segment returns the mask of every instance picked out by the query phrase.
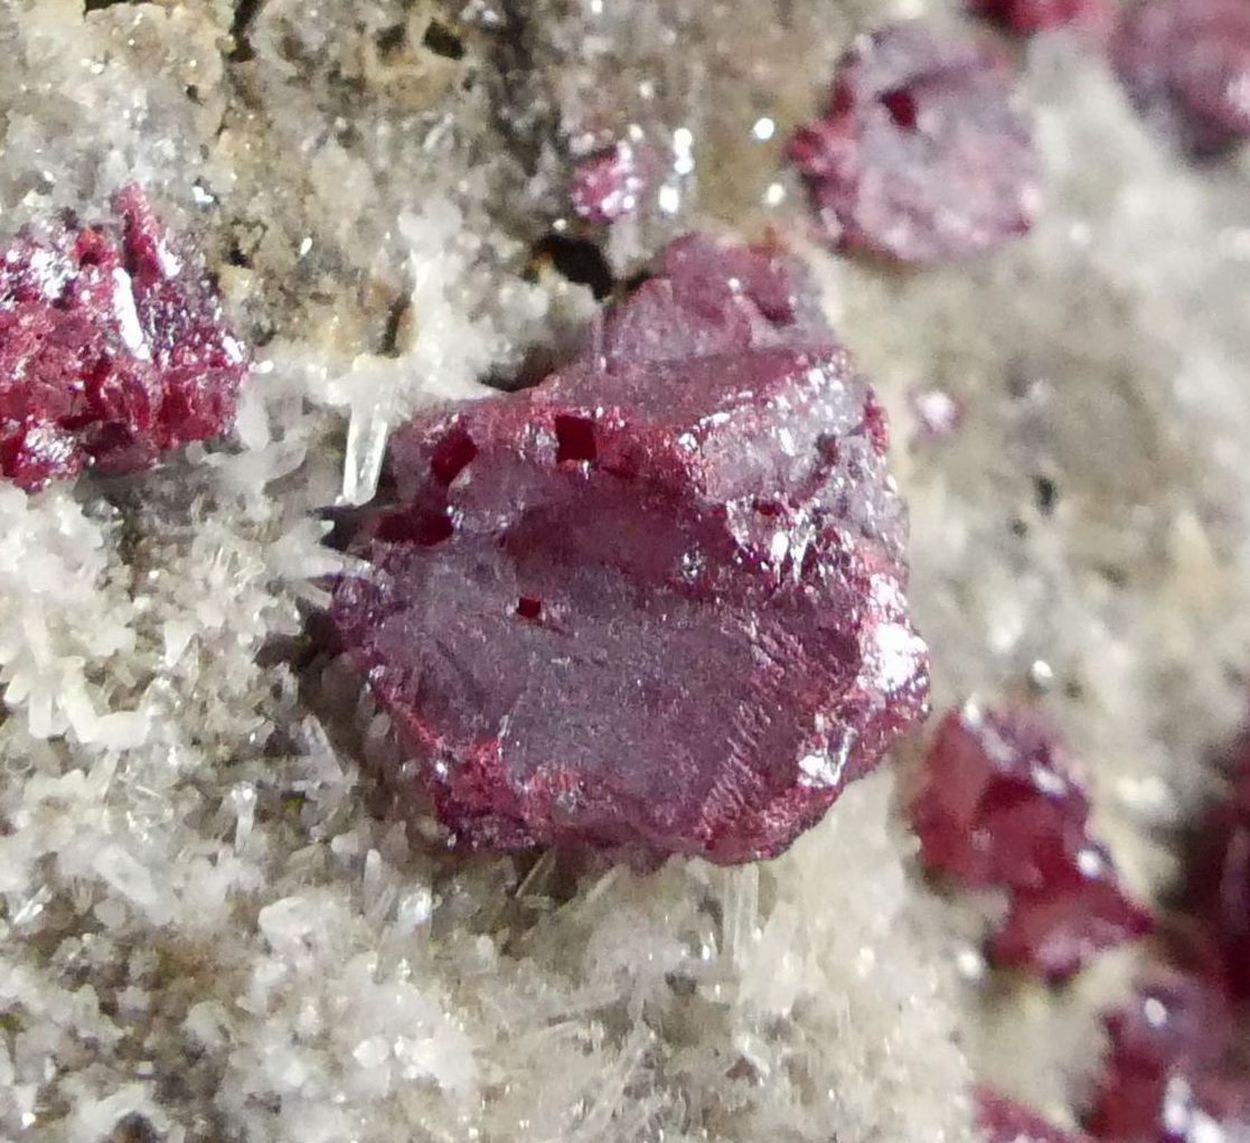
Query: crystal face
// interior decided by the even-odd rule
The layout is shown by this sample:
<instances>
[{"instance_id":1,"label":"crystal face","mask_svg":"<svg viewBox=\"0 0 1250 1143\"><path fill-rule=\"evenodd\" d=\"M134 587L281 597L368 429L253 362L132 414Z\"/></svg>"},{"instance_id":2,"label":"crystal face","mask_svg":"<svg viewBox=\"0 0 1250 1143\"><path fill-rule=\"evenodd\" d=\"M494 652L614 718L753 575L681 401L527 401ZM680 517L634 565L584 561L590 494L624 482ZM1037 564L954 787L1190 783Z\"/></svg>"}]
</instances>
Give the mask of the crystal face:
<instances>
[{"instance_id":1,"label":"crystal face","mask_svg":"<svg viewBox=\"0 0 1250 1143\"><path fill-rule=\"evenodd\" d=\"M1039 207L1041 171L1027 120L1012 106L1009 63L997 50L974 39L945 38L916 20L891 25L858 42L838 66L824 117L802 129L791 142L791 157L807 180L813 205L830 240L844 248L919 263L965 258L993 248L1028 231Z\"/></svg>"},{"instance_id":2,"label":"crystal face","mask_svg":"<svg viewBox=\"0 0 1250 1143\"><path fill-rule=\"evenodd\" d=\"M1069 976L1097 952L1144 934L1150 927L1150 915L1125 895L1108 852L1088 835L1089 800L1075 780L1055 729L1037 713L1023 708L989 711L971 703L945 717L925 758L911 810L913 826L920 840L922 860L932 869L970 888L1006 888L1009 904L1006 920L990 938L988 951L995 964L1023 968L1050 979Z\"/></svg>"},{"instance_id":3,"label":"crystal face","mask_svg":"<svg viewBox=\"0 0 1250 1143\"><path fill-rule=\"evenodd\" d=\"M115 221L87 226L65 219L44 234L19 234L0 258L0 471L29 492L91 466L112 474L148 467L165 451L220 434L233 423L237 390L248 369L247 355L226 324L217 295L192 252L176 244L157 222L141 190L131 186L114 197Z\"/></svg>"},{"instance_id":4,"label":"crystal face","mask_svg":"<svg viewBox=\"0 0 1250 1143\"><path fill-rule=\"evenodd\" d=\"M337 637L393 719L413 761L388 779L401 795L428 799L457 843L508 849L577 841L653 855L688 852L728 864L776 855L819 819L847 783L864 774L925 705L927 656L906 615L903 511L886 470L885 414L788 266L777 254L692 238L671 245L654 275L594 326L579 357L533 389L425 413L396 434L388 458L398 502L364 514L349 544L370 571L338 582L330 615Z\"/></svg>"},{"instance_id":5,"label":"crystal face","mask_svg":"<svg viewBox=\"0 0 1250 1143\"><path fill-rule=\"evenodd\" d=\"M1183 145L1200 154L1221 152L1250 137L1250 6L1242 0L1144 0L1127 10L1112 44L1112 59L1127 91L1145 116L1176 136Z\"/></svg>"}]
</instances>

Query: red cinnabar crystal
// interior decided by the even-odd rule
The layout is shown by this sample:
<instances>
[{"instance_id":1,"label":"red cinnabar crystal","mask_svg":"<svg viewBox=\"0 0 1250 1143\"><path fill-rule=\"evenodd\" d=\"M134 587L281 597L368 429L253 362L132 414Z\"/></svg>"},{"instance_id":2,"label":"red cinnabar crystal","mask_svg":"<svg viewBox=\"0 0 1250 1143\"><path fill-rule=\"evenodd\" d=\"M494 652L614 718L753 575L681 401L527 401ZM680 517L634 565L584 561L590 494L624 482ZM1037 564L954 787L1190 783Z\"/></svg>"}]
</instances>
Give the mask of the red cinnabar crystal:
<instances>
[{"instance_id":1,"label":"red cinnabar crystal","mask_svg":"<svg viewBox=\"0 0 1250 1143\"><path fill-rule=\"evenodd\" d=\"M369 572L338 582L329 618L340 642L392 717L412 761L386 778L403 797L429 799L455 841L466 846L514 849L568 840L653 856L685 852L728 863L773 856L819 819L847 783L867 772L925 704L927 659L905 608L904 515L885 466L886 422L870 388L803 294L793 268L775 254L693 238L670 246L655 275L596 324L580 357L533 389L421 414L394 437L388 463L398 502L367 512L349 545Z\"/></svg>"},{"instance_id":2,"label":"red cinnabar crystal","mask_svg":"<svg viewBox=\"0 0 1250 1143\"><path fill-rule=\"evenodd\" d=\"M995 963L1023 968L1050 979L1071 975L1094 953L1144 934L1150 927L1150 915L1126 897L1107 853L1088 834L1089 802L1073 778L1058 733L1038 714L1024 708L989 712L972 703L944 718L924 762L911 813L926 865L970 888L998 887L1008 889L1009 911L1003 926L990 937L989 952Z\"/></svg>"},{"instance_id":3,"label":"red cinnabar crystal","mask_svg":"<svg viewBox=\"0 0 1250 1143\"><path fill-rule=\"evenodd\" d=\"M1049 1123L1031 1110L984 1087L979 1087L976 1092L977 1124L986 1143L1079 1143L1084 1137L1063 1131Z\"/></svg>"},{"instance_id":4,"label":"red cinnabar crystal","mask_svg":"<svg viewBox=\"0 0 1250 1143\"><path fill-rule=\"evenodd\" d=\"M1086 1122L1094 1136L1110 1143L1229 1143L1250 1138L1250 1043L1244 1037L1250 1002L1250 755L1243 755L1233 770L1228 795L1201 817L1175 899L1179 912L1166 920L1162 949L1168 960L1153 966L1130 1003L1104 1017L1110 1048Z\"/></svg>"},{"instance_id":5,"label":"red cinnabar crystal","mask_svg":"<svg viewBox=\"0 0 1250 1143\"><path fill-rule=\"evenodd\" d=\"M920 22L902 22L861 39L840 64L824 117L800 131L791 143L791 157L807 179L813 204L830 239L845 248L864 251L907 262L930 262L968 257L992 248L1029 230L1040 201L1040 167L1028 124L1010 101L1010 67L995 47L974 40L942 38Z\"/></svg>"},{"instance_id":6,"label":"red cinnabar crystal","mask_svg":"<svg viewBox=\"0 0 1250 1143\"><path fill-rule=\"evenodd\" d=\"M193 253L175 243L157 223L140 189L131 187L115 196L116 221L88 226L65 220L43 233L23 232L0 257L0 472L27 490L36 490L53 479L71 477L90 465L112 474L148 467L166 450L220 434L233 423L237 390L248 369L247 355L226 324L217 296Z\"/></svg>"},{"instance_id":7,"label":"red cinnabar crystal","mask_svg":"<svg viewBox=\"0 0 1250 1143\"><path fill-rule=\"evenodd\" d=\"M1147 910L1126 896L1105 848L1090 843L1056 861L1044 887L1037 889L1013 889L1008 914L1003 924L990 938L988 950L991 961L999 966L1020 968L1054 981L1068 977L1099 952L1147 934L1152 929L1152 916Z\"/></svg>"},{"instance_id":8,"label":"red cinnabar crystal","mask_svg":"<svg viewBox=\"0 0 1250 1143\"><path fill-rule=\"evenodd\" d=\"M1203 1143L1244 1138L1250 1130L1250 1074L1240 1060L1227 996L1216 986L1195 976L1156 967L1150 980L1141 986L1131 1003L1104 1018L1110 1047L1086 1126L1095 1138L1113 1143Z\"/></svg>"},{"instance_id":9,"label":"red cinnabar crystal","mask_svg":"<svg viewBox=\"0 0 1250 1143\"><path fill-rule=\"evenodd\" d=\"M971 0L970 7L972 11L996 22L1012 32L1023 35L1029 35L1077 22L1091 22L1109 19L1109 10L1105 0Z\"/></svg>"},{"instance_id":10,"label":"red cinnabar crystal","mask_svg":"<svg viewBox=\"0 0 1250 1143\"><path fill-rule=\"evenodd\" d=\"M580 161L573 171L569 192L574 213L587 221L601 225L610 224L634 212L637 208L640 197L652 187L662 166L650 147L641 143L621 142Z\"/></svg>"},{"instance_id":11,"label":"red cinnabar crystal","mask_svg":"<svg viewBox=\"0 0 1250 1143\"><path fill-rule=\"evenodd\" d=\"M1126 89L1143 114L1177 136L1181 143L1199 155L1222 152L1250 137L1250 5L1244 0L1141 0L1128 10L1112 43L1112 57Z\"/></svg>"}]
</instances>

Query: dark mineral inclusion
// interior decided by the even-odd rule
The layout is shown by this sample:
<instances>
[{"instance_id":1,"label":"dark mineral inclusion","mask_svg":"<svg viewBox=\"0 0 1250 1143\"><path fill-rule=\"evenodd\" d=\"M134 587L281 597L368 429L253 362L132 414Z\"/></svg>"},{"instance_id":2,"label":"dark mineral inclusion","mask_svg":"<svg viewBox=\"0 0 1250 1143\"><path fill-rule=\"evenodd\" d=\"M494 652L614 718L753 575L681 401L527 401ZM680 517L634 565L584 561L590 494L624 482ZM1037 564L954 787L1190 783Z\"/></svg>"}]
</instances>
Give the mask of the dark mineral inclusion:
<instances>
[{"instance_id":1,"label":"dark mineral inclusion","mask_svg":"<svg viewBox=\"0 0 1250 1143\"><path fill-rule=\"evenodd\" d=\"M420 414L394 437L388 461L396 502L367 513L348 544L368 570L338 582L329 616L337 638L395 724L410 761L385 776L405 803L431 803L457 846L513 850L560 842L586 843L645 857L683 852L730 864L777 855L822 816L847 783L865 774L925 706L928 659L906 613L905 514L886 467L887 423L869 385L822 321L793 269L778 254L692 237L671 245L653 276L594 325L578 358L534 388Z\"/></svg>"},{"instance_id":2,"label":"dark mineral inclusion","mask_svg":"<svg viewBox=\"0 0 1250 1143\"><path fill-rule=\"evenodd\" d=\"M92 466L112 474L146 468L171 448L220 434L233 424L237 391L248 370L248 355L227 324L217 295L195 253L174 240L156 220L141 189L129 186L114 198L115 220L86 226L67 218L41 233L23 232L0 255L0 472L30 492Z\"/></svg>"}]
</instances>

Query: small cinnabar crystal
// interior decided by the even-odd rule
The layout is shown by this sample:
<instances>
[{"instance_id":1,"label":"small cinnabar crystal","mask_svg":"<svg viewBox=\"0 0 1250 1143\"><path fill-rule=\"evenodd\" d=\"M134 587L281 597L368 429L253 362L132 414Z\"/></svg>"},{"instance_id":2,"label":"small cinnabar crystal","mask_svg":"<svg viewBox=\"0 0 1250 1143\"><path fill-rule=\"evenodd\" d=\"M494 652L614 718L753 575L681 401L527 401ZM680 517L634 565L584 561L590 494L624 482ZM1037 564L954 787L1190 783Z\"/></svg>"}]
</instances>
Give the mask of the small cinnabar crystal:
<instances>
[{"instance_id":1,"label":"small cinnabar crystal","mask_svg":"<svg viewBox=\"0 0 1250 1143\"><path fill-rule=\"evenodd\" d=\"M24 232L0 256L0 471L27 491L37 490L53 479L72 477L90 465L108 473L128 472L149 466L168 449L221 434L233 423L237 390L248 369L248 356L227 325L217 295L194 254L173 240L156 220L141 190L130 186L115 197L116 220L88 226L64 219L43 233Z\"/></svg>"},{"instance_id":2,"label":"small cinnabar crystal","mask_svg":"<svg viewBox=\"0 0 1250 1143\"><path fill-rule=\"evenodd\" d=\"M1203 1143L1244 1138L1250 1131L1250 1073L1241 1057L1228 997L1211 982L1197 976L1156 966L1129 1003L1104 1017L1109 1048L1085 1125L1094 1138L1112 1143Z\"/></svg>"},{"instance_id":3,"label":"small cinnabar crystal","mask_svg":"<svg viewBox=\"0 0 1250 1143\"><path fill-rule=\"evenodd\" d=\"M1080 1143L1086 1137L1059 1129L1028 1108L981 1085L975 1092L977 1124L985 1143Z\"/></svg>"},{"instance_id":4,"label":"small cinnabar crystal","mask_svg":"<svg viewBox=\"0 0 1250 1143\"><path fill-rule=\"evenodd\" d=\"M1131 98L1146 117L1174 135L1183 146L1200 155L1223 152L1250 137L1250 5L1244 0L1139 0L1127 9L1111 44L1112 60Z\"/></svg>"},{"instance_id":5,"label":"small cinnabar crystal","mask_svg":"<svg viewBox=\"0 0 1250 1143\"><path fill-rule=\"evenodd\" d=\"M1250 755L1244 752L1233 767L1226 796L1198 818L1174 901L1177 912L1166 917L1158 950L1163 955L1147 969L1129 1002L1103 1016L1109 1047L1086 1121L1093 1136L1108 1143L1221 1143L1250 1138L1250 1045L1243 1034L1250 1011Z\"/></svg>"},{"instance_id":6,"label":"small cinnabar crystal","mask_svg":"<svg viewBox=\"0 0 1250 1143\"><path fill-rule=\"evenodd\" d=\"M610 224L635 212L640 198L652 188L663 166L648 144L623 141L578 161L572 172L569 191L572 208L578 217L597 225Z\"/></svg>"},{"instance_id":7,"label":"small cinnabar crystal","mask_svg":"<svg viewBox=\"0 0 1250 1143\"><path fill-rule=\"evenodd\" d=\"M970 0L969 8L975 13L993 21L1010 31L1020 35L1029 35L1075 23L1090 23L1109 20L1111 14L1105 0Z\"/></svg>"},{"instance_id":8,"label":"small cinnabar crystal","mask_svg":"<svg viewBox=\"0 0 1250 1143\"><path fill-rule=\"evenodd\" d=\"M1151 916L1125 894L1108 854L1088 833L1089 801L1073 776L1056 729L1037 712L1024 708L986 710L971 702L943 719L924 761L911 807L912 824L921 842L921 858L928 867L970 888L1004 888L1008 894L1008 915L1000 928L990 936L988 950L993 963L1024 969L1049 979L1066 978L1096 953L1144 934L1151 928Z\"/></svg>"},{"instance_id":9,"label":"small cinnabar crystal","mask_svg":"<svg viewBox=\"0 0 1250 1143\"><path fill-rule=\"evenodd\" d=\"M917 263L959 259L987 251L1030 230L1040 202L1041 169L1028 122L1011 102L1011 66L999 50L978 40L944 37L917 20L894 24L859 40L839 65L823 117L799 131L791 143L790 156L807 180L812 201L829 240L844 248Z\"/></svg>"},{"instance_id":10,"label":"small cinnabar crystal","mask_svg":"<svg viewBox=\"0 0 1250 1143\"><path fill-rule=\"evenodd\" d=\"M368 570L338 582L329 616L339 642L393 720L410 761L384 776L407 804L428 799L457 845L509 849L571 841L655 856L684 852L727 864L774 856L822 816L847 783L865 774L925 706L928 662L906 613L903 511L886 468L886 424L871 389L821 319L794 268L776 253L691 237L669 247L654 275L595 324L579 357L535 388L422 413L394 437L387 462L397 501L364 514L348 545Z\"/></svg>"}]
</instances>

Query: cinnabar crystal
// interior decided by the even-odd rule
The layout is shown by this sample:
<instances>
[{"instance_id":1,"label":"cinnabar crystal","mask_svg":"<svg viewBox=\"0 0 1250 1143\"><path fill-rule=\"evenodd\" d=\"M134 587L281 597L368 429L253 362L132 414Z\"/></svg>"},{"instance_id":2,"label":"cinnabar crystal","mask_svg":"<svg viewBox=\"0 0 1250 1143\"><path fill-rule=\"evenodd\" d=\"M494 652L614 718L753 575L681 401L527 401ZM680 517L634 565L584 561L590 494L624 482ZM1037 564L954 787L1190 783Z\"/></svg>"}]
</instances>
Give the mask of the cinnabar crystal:
<instances>
[{"instance_id":1,"label":"cinnabar crystal","mask_svg":"<svg viewBox=\"0 0 1250 1143\"><path fill-rule=\"evenodd\" d=\"M991 249L1028 231L1039 207L1041 173L1028 122L1011 102L1011 71L1007 60L994 46L976 40L943 37L917 20L895 24L860 39L839 65L824 115L794 136L790 155L808 182L812 203L830 240L841 247L902 261L923 263L965 258Z\"/></svg>"},{"instance_id":2,"label":"cinnabar crystal","mask_svg":"<svg viewBox=\"0 0 1250 1143\"><path fill-rule=\"evenodd\" d=\"M1108 853L1088 834L1089 800L1074 777L1056 729L1037 712L1020 707L989 711L972 702L944 717L925 759L910 810L925 865L969 888L1006 888L1009 905L1006 921L990 938L988 950L994 963L1021 968L1052 980L1068 976L1097 952L1144 934L1151 928L1151 916L1125 894Z\"/></svg>"},{"instance_id":3,"label":"cinnabar crystal","mask_svg":"<svg viewBox=\"0 0 1250 1143\"><path fill-rule=\"evenodd\" d=\"M986 1143L1079 1143L1085 1137L1061 1130L1030 1109L981 1085L976 1091L976 1122Z\"/></svg>"},{"instance_id":4,"label":"cinnabar crystal","mask_svg":"<svg viewBox=\"0 0 1250 1143\"><path fill-rule=\"evenodd\" d=\"M910 625L905 597L904 515L886 468L886 420L867 383L825 325L793 266L777 254L693 237L670 246L653 276L594 325L578 358L533 389L421 413L394 437L388 463L396 500L364 514L348 545L368 571L339 581L329 617L338 640L392 718L411 760L384 777L406 802L430 801L456 844L515 850L555 842L585 843L648 855L695 854L728 864L776 855L823 815L848 782L866 773L925 705L926 651Z\"/></svg>"},{"instance_id":5,"label":"cinnabar crystal","mask_svg":"<svg viewBox=\"0 0 1250 1143\"><path fill-rule=\"evenodd\" d=\"M1237 1139L1250 1129L1250 1073L1239 1058L1232 1010L1218 986L1196 975L1156 966L1149 979L1140 985L1131 1002L1104 1017L1110 1047L1086 1123L1094 1138L1112 1143L1206 1143L1210 1140Z\"/></svg>"},{"instance_id":6,"label":"cinnabar crystal","mask_svg":"<svg viewBox=\"0 0 1250 1143\"><path fill-rule=\"evenodd\" d=\"M24 232L0 256L0 472L27 490L37 490L53 479L72 477L90 465L110 474L149 467L167 450L223 433L233 422L237 390L248 369L248 357L225 320L218 297L196 256L158 224L141 190L131 186L115 196L116 220L88 226L66 218L42 233Z\"/></svg>"},{"instance_id":7,"label":"cinnabar crystal","mask_svg":"<svg viewBox=\"0 0 1250 1143\"><path fill-rule=\"evenodd\" d=\"M1075 23L1106 21L1112 18L1106 0L971 0L970 7L972 11L999 24L1008 30L1021 35L1029 35Z\"/></svg>"},{"instance_id":8,"label":"cinnabar crystal","mask_svg":"<svg viewBox=\"0 0 1250 1143\"><path fill-rule=\"evenodd\" d=\"M1250 5L1244 0L1141 0L1127 9L1112 43L1112 60L1131 98L1145 115L1197 154L1221 153L1250 137Z\"/></svg>"}]
</instances>

